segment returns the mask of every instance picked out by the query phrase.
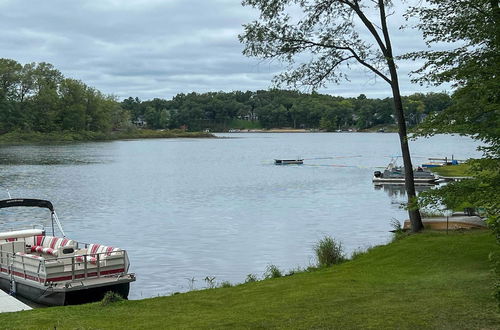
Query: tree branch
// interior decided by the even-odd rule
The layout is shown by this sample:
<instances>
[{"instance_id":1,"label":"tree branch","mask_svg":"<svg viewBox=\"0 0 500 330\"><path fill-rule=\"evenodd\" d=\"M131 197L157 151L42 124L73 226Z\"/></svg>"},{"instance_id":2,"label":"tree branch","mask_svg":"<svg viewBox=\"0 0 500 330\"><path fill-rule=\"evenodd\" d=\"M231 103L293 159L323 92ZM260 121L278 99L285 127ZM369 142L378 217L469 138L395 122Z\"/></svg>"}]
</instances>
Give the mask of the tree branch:
<instances>
[{"instance_id":1,"label":"tree branch","mask_svg":"<svg viewBox=\"0 0 500 330\"><path fill-rule=\"evenodd\" d=\"M373 24L366 16L361 9L357 0L353 3L350 2L345 0L340 0L338 1L344 4L345 4L355 11L355 12L362 21L369 31L372 34L385 57L387 51L386 46L377 31Z\"/></svg>"},{"instance_id":2,"label":"tree branch","mask_svg":"<svg viewBox=\"0 0 500 330\"><path fill-rule=\"evenodd\" d=\"M283 41L307 44L307 47L303 47L306 48L317 47L328 48L347 51L353 55L349 58L354 58L362 65L369 69L388 83L392 84L391 80L381 72L373 66L364 60L357 54L355 50L350 47L344 46L338 46L331 44L325 44L303 39L283 39Z\"/></svg>"}]
</instances>

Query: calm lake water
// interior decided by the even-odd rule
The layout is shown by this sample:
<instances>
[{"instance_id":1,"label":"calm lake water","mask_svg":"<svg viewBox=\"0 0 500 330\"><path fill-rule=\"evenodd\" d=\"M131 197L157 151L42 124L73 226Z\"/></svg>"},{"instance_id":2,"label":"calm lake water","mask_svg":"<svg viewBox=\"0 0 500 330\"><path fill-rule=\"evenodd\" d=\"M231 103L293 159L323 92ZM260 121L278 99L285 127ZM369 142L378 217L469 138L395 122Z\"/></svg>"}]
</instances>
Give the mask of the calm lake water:
<instances>
[{"instance_id":1,"label":"calm lake water","mask_svg":"<svg viewBox=\"0 0 500 330\"><path fill-rule=\"evenodd\" d=\"M7 188L14 197L49 199L53 202L68 237L90 243L95 242L124 248L129 252L131 271L136 273L138 281L132 284L130 299L137 299L206 287L205 276L215 276L215 281L243 282L247 274L263 275L267 265L273 264L285 271L315 263L312 245L325 235L330 235L341 241L347 252L387 242L390 238L390 221L394 218L402 222L406 217L406 212L398 207L404 197L399 189L376 189L371 181L373 171L386 165L392 156L399 155L398 135L387 133L313 133L295 134L235 133L218 135L232 138L218 139L160 139L38 146L0 146L0 196L8 199ZM457 136L439 136L410 142L414 164L421 164L428 157L453 157L460 159L479 156L475 141ZM0 212L0 229L5 230L35 223L50 227L49 212L41 209L25 211L6 209ZM274 166L273 158L305 158L305 165ZM5 221L14 217L17 223Z\"/></svg>"}]
</instances>

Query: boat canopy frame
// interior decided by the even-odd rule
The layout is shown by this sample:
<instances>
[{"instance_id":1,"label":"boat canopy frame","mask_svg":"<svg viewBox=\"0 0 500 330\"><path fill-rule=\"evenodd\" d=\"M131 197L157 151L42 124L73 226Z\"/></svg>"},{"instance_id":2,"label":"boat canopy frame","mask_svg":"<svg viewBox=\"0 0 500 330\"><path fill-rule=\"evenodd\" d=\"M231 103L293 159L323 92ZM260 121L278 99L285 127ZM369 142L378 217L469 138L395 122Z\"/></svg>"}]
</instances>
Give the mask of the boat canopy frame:
<instances>
[{"instance_id":1,"label":"boat canopy frame","mask_svg":"<svg viewBox=\"0 0 500 330\"><path fill-rule=\"evenodd\" d=\"M64 238L65 234L62 228L62 226L54 209L53 205L50 201L46 200L36 199L12 198L10 199L0 200L0 208L17 207L35 207L46 208L50 210L51 212L52 228L52 232L55 237L54 221L57 225Z\"/></svg>"},{"instance_id":2,"label":"boat canopy frame","mask_svg":"<svg viewBox=\"0 0 500 330\"><path fill-rule=\"evenodd\" d=\"M22 206L29 207L36 207L47 208L52 212L54 212L54 208L52 203L50 201L37 199L30 199L14 198L12 199L0 200L0 208L17 207L19 206L24 207Z\"/></svg>"}]
</instances>

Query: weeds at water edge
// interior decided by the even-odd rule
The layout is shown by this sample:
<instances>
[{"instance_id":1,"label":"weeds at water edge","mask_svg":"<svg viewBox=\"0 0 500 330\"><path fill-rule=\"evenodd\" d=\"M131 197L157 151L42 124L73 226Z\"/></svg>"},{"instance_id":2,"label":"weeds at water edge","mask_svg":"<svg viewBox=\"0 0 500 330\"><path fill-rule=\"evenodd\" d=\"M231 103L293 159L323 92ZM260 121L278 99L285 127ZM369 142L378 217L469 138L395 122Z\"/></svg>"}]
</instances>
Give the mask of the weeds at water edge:
<instances>
[{"instance_id":1,"label":"weeds at water edge","mask_svg":"<svg viewBox=\"0 0 500 330\"><path fill-rule=\"evenodd\" d=\"M317 261L317 266L321 268L322 267L328 267L333 265L338 264L346 260L343 250L342 244L336 241L330 236L324 236L319 242L314 245L314 250L316 255Z\"/></svg>"},{"instance_id":2,"label":"weeds at water edge","mask_svg":"<svg viewBox=\"0 0 500 330\"><path fill-rule=\"evenodd\" d=\"M272 264L268 265L264 274L264 279L269 279L282 277L283 275L280 269L276 266Z\"/></svg>"}]
</instances>

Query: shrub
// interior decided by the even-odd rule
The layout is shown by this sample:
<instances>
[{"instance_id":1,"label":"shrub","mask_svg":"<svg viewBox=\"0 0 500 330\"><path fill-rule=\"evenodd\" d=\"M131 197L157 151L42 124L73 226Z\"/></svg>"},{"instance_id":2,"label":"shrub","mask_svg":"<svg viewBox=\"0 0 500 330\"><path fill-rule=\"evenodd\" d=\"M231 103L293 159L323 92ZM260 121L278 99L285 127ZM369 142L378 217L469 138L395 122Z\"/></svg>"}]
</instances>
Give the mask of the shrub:
<instances>
[{"instance_id":1,"label":"shrub","mask_svg":"<svg viewBox=\"0 0 500 330\"><path fill-rule=\"evenodd\" d=\"M257 280L257 276L253 274L249 274L246 276L245 283L247 283L256 282Z\"/></svg>"},{"instance_id":2,"label":"shrub","mask_svg":"<svg viewBox=\"0 0 500 330\"><path fill-rule=\"evenodd\" d=\"M112 291L111 291L106 292L106 293L101 301L101 306L106 306L112 303L118 302L124 300L122 296Z\"/></svg>"},{"instance_id":3,"label":"shrub","mask_svg":"<svg viewBox=\"0 0 500 330\"><path fill-rule=\"evenodd\" d=\"M318 242L314 247L315 255L316 253L318 267L328 267L343 262L345 259L342 246L340 242L336 242L331 236L326 236Z\"/></svg>"},{"instance_id":4,"label":"shrub","mask_svg":"<svg viewBox=\"0 0 500 330\"><path fill-rule=\"evenodd\" d=\"M393 242L405 237L408 235L403 229L400 222L397 219L393 218L390 222L391 227L394 228L390 231L393 232L393 238L392 240Z\"/></svg>"},{"instance_id":5,"label":"shrub","mask_svg":"<svg viewBox=\"0 0 500 330\"><path fill-rule=\"evenodd\" d=\"M234 286L228 281L222 281L219 285L220 288L228 288Z\"/></svg>"},{"instance_id":6,"label":"shrub","mask_svg":"<svg viewBox=\"0 0 500 330\"><path fill-rule=\"evenodd\" d=\"M216 279L215 276L206 276L204 280L207 284L207 288L211 289L215 288L216 285L215 280Z\"/></svg>"},{"instance_id":7,"label":"shrub","mask_svg":"<svg viewBox=\"0 0 500 330\"><path fill-rule=\"evenodd\" d=\"M282 277L282 273L278 267L272 264L268 265L264 274L264 278L266 279L277 278Z\"/></svg>"}]
</instances>

